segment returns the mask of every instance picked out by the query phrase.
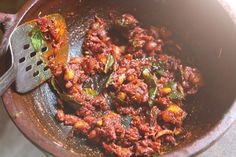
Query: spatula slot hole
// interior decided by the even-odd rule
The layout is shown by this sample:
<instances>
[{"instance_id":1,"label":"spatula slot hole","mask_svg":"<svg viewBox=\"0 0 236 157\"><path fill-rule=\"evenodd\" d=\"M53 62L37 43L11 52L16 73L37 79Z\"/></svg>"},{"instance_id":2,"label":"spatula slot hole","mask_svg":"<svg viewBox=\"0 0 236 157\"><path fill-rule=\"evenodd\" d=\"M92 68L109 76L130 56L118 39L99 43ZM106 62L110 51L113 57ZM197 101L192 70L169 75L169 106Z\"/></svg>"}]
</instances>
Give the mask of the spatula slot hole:
<instances>
[{"instance_id":1,"label":"spatula slot hole","mask_svg":"<svg viewBox=\"0 0 236 157\"><path fill-rule=\"evenodd\" d=\"M19 63L23 63L25 61L25 57L24 57L20 59L19 58Z\"/></svg>"},{"instance_id":2,"label":"spatula slot hole","mask_svg":"<svg viewBox=\"0 0 236 157\"><path fill-rule=\"evenodd\" d=\"M37 66L41 65L43 62L42 60L41 60L37 62Z\"/></svg>"},{"instance_id":3,"label":"spatula slot hole","mask_svg":"<svg viewBox=\"0 0 236 157\"><path fill-rule=\"evenodd\" d=\"M33 73L33 77L35 77L39 75L39 71L37 71Z\"/></svg>"},{"instance_id":4,"label":"spatula slot hole","mask_svg":"<svg viewBox=\"0 0 236 157\"><path fill-rule=\"evenodd\" d=\"M44 66L44 71L46 71L50 68L47 66L45 68Z\"/></svg>"},{"instance_id":5,"label":"spatula slot hole","mask_svg":"<svg viewBox=\"0 0 236 157\"><path fill-rule=\"evenodd\" d=\"M32 69L32 66L30 65L26 67L26 71L28 71Z\"/></svg>"},{"instance_id":6,"label":"spatula slot hole","mask_svg":"<svg viewBox=\"0 0 236 157\"><path fill-rule=\"evenodd\" d=\"M29 49L30 45L28 44L26 44L23 46L24 50L25 50Z\"/></svg>"},{"instance_id":7,"label":"spatula slot hole","mask_svg":"<svg viewBox=\"0 0 236 157\"><path fill-rule=\"evenodd\" d=\"M36 52L33 52L29 55L32 57L34 57L36 54Z\"/></svg>"},{"instance_id":8,"label":"spatula slot hole","mask_svg":"<svg viewBox=\"0 0 236 157\"><path fill-rule=\"evenodd\" d=\"M41 50L41 52L45 52L49 49L47 47L43 47Z\"/></svg>"}]
</instances>

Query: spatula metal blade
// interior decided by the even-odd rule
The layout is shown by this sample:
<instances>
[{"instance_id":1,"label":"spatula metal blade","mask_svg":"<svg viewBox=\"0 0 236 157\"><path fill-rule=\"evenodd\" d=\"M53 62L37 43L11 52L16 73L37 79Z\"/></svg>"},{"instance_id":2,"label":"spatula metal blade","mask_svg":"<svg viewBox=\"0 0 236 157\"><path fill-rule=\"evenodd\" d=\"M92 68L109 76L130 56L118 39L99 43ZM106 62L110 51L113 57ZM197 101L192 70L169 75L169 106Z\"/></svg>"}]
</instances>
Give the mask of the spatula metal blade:
<instances>
[{"instance_id":1,"label":"spatula metal blade","mask_svg":"<svg viewBox=\"0 0 236 157\"><path fill-rule=\"evenodd\" d=\"M41 51L37 52L34 49L32 44L31 43L31 38L29 37L29 33L31 32L33 28L31 25L26 24L18 27L14 32L11 37L11 41L10 43L11 49L14 55L14 59L17 63L17 68L18 68L17 72L15 85L16 89L17 92L21 93L25 93L35 88L47 80L51 77L51 72L50 70L44 61L43 62L42 54L47 52L48 48L46 44L42 47Z\"/></svg>"},{"instance_id":2,"label":"spatula metal blade","mask_svg":"<svg viewBox=\"0 0 236 157\"><path fill-rule=\"evenodd\" d=\"M14 61L18 63L16 63L18 69L17 72L16 79L15 83L16 91L20 93L26 93L32 90L50 78L52 74L48 66L48 58L53 55L56 63L58 64L67 62L68 58L68 33L66 30L66 24L64 18L59 14L51 14L53 15L44 16L49 19L56 21L58 27L60 27L60 31L63 42L62 46L57 50L53 49L52 45L48 42L44 41L44 43L39 51L35 51L34 47L33 47L30 34L31 34L33 29L35 29L36 24L35 20L26 23L16 28L11 36L10 41L10 47L12 52L14 56Z\"/></svg>"}]
</instances>

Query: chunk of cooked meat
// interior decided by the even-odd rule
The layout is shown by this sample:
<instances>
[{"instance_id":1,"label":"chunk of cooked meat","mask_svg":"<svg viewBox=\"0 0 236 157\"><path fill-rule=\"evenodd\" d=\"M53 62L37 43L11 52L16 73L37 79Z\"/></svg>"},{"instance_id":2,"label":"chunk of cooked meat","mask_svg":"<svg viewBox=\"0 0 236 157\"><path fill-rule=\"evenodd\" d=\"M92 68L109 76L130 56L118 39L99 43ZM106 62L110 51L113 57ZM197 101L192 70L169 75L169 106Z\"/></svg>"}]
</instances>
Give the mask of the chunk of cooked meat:
<instances>
[{"instance_id":1,"label":"chunk of cooked meat","mask_svg":"<svg viewBox=\"0 0 236 157\"><path fill-rule=\"evenodd\" d=\"M133 15L129 14L124 14L121 16L116 18L114 21L115 26L117 26L119 28L131 29L135 27L139 23L135 17Z\"/></svg>"},{"instance_id":2,"label":"chunk of cooked meat","mask_svg":"<svg viewBox=\"0 0 236 157\"><path fill-rule=\"evenodd\" d=\"M118 157L131 157L133 153L132 154L132 149L130 148L125 148L115 144L114 143L110 144L103 143L103 146L107 152L111 152L115 153Z\"/></svg>"},{"instance_id":3,"label":"chunk of cooked meat","mask_svg":"<svg viewBox=\"0 0 236 157\"><path fill-rule=\"evenodd\" d=\"M96 17L95 20L95 22L91 24L90 28L86 35L84 45L83 43L83 48L85 52L85 54L90 54L94 55L106 52L106 53L111 52L110 41L110 39L107 34L107 25L103 20L98 17Z\"/></svg>"},{"instance_id":4,"label":"chunk of cooked meat","mask_svg":"<svg viewBox=\"0 0 236 157\"><path fill-rule=\"evenodd\" d=\"M125 93L126 93L127 96L126 101L129 103L140 103L138 104L146 103L148 100L148 87L146 83L144 83L144 81L138 79L134 81L127 84L121 86L121 91Z\"/></svg>"},{"instance_id":5,"label":"chunk of cooked meat","mask_svg":"<svg viewBox=\"0 0 236 157\"><path fill-rule=\"evenodd\" d=\"M56 91L60 98L59 105L62 108L57 111L56 118L58 121L67 125L73 126L75 133L83 134L89 139L99 143L107 153L120 157L151 156L155 154L163 154L166 146L176 146L190 134L184 132L184 121L187 115L184 108L185 98L196 93L203 84L203 78L199 71L195 68L184 65L172 49L176 44L172 37L172 33L165 27L156 27L144 28L135 17L130 14L117 15L113 14L109 22L96 16L85 36L85 39L82 47L84 56L72 58L68 63L58 65L53 58L49 59L51 70L54 76ZM66 111L67 105L73 108L69 115ZM178 47L174 50L182 48Z\"/></svg>"},{"instance_id":6,"label":"chunk of cooked meat","mask_svg":"<svg viewBox=\"0 0 236 157\"><path fill-rule=\"evenodd\" d=\"M192 95L197 93L199 87L203 86L203 81L202 76L198 70L197 69L186 66L187 67L180 66L181 75L182 79L182 84L183 86L186 90L187 94L188 94Z\"/></svg>"}]
</instances>

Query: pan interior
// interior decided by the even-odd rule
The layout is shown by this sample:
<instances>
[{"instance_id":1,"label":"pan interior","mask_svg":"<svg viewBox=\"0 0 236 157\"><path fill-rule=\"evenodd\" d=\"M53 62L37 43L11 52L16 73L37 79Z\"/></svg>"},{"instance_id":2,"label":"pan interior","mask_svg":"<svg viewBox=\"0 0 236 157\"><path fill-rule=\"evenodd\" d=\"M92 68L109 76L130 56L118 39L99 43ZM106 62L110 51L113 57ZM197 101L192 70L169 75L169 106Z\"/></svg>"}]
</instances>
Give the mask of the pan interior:
<instances>
[{"instance_id":1,"label":"pan interior","mask_svg":"<svg viewBox=\"0 0 236 157\"><path fill-rule=\"evenodd\" d=\"M236 54L232 51L236 49L236 32L230 19L219 5L218 3L211 1L207 2L203 0L196 1L176 0L178 1L164 0L128 0L70 0L66 1L62 0L58 0L50 1L42 0L32 7L22 21L27 21L37 17L39 13L43 15L54 13L61 13L66 19L70 36L70 55L73 56L81 55L81 47L85 33L94 16L97 15L106 18L110 11L116 10L122 13L130 13L136 16L142 23L150 25L162 25L166 26L173 32L176 40L184 44L184 52L192 61L191 62L194 66L198 67L203 74L205 81L205 86L197 96L186 101L185 106L189 113L189 117L185 125L193 132L192 140L187 141L179 146L180 147L193 142L200 137L206 135L208 131L214 127L228 110L233 103L235 98L234 93L236 89L236 85L234 81L236 77L234 69ZM59 147L63 147L67 150L69 150L74 154L80 154L80 156L102 156L104 155L96 144L90 142L83 137L71 137L71 128L64 126L57 122L54 118L56 111L56 98L47 83L33 91L25 95L20 95L14 92L14 87L6 95L11 97L15 105L23 106L21 110L36 129L44 134L47 138L55 143Z\"/></svg>"}]
</instances>

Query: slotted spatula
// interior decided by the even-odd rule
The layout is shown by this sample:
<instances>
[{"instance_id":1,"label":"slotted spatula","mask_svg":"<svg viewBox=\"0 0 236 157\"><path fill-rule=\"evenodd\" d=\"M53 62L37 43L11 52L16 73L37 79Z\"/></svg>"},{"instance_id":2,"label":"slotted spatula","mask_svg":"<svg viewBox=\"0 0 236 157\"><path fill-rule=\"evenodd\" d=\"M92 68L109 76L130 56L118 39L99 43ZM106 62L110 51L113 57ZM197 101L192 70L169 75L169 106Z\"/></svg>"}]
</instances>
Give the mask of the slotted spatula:
<instances>
[{"instance_id":1,"label":"slotted spatula","mask_svg":"<svg viewBox=\"0 0 236 157\"><path fill-rule=\"evenodd\" d=\"M66 30L66 24L64 19L61 15L57 14L51 14L53 15L44 16L49 19L56 21L57 24L60 24L60 29L65 29L62 31L61 38L63 43L60 48L55 50L52 46L50 42L43 41L43 42L37 51L32 43L32 36L30 35L37 25L35 20L26 23L16 28L12 34L10 38L10 49L13 56L14 65L16 65L15 84L15 88L17 92L22 93L26 93L32 90L50 78L52 74L48 66L48 57L53 55L57 64L67 62L68 56L68 34ZM6 86L2 80L0 86L0 95L4 93L3 87ZM8 78L3 75L3 79L13 79L13 77ZM15 74L7 74L11 76ZM15 72L12 70L13 73Z\"/></svg>"}]
</instances>

